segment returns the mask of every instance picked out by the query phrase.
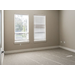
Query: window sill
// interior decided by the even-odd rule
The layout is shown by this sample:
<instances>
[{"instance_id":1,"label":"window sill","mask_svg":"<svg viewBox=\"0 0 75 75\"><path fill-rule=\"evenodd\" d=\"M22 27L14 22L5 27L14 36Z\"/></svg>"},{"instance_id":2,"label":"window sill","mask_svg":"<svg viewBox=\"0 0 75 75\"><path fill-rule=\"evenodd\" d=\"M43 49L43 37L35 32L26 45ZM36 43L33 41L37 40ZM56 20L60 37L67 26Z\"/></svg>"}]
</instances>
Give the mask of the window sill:
<instances>
[{"instance_id":1,"label":"window sill","mask_svg":"<svg viewBox=\"0 0 75 75\"><path fill-rule=\"evenodd\" d=\"M29 43L29 41L14 41L15 44L20 44Z\"/></svg>"},{"instance_id":2,"label":"window sill","mask_svg":"<svg viewBox=\"0 0 75 75\"><path fill-rule=\"evenodd\" d=\"M43 42L48 42L45 40L34 40L34 43Z\"/></svg>"}]
</instances>

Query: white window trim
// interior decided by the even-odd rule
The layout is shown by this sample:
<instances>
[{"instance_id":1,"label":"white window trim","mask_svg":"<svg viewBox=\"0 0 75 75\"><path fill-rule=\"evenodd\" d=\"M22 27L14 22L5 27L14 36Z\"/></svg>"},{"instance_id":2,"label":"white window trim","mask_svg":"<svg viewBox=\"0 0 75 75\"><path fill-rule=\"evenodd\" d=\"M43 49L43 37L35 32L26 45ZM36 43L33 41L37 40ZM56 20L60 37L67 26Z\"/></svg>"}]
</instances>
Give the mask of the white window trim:
<instances>
[{"instance_id":1,"label":"white window trim","mask_svg":"<svg viewBox=\"0 0 75 75\"><path fill-rule=\"evenodd\" d=\"M40 39L36 40L34 39L34 42L46 42L48 40L46 38L47 35L46 35L46 26L47 26L46 21L47 19L46 19L46 15L39 15L39 14L34 14L34 16L33 16L33 27L34 27L34 16L45 16L45 39L44 40L40 40ZM33 33L34 33L34 30L33 30ZM34 29L34 28L33 28Z\"/></svg>"},{"instance_id":2,"label":"white window trim","mask_svg":"<svg viewBox=\"0 0 75 75\"><path fill-rule=\"evenodd\" d=\"M29 38L28 40L23 39L25 40L15 40L15 33L25 33L29 34L29 15L27 14L14 14L14 43L28 43L29 42ZM28 32L15 32L15 15L27 15L28 17L28 24L27 27L28 25L27 29L28 27Z\"/></svg>"}]
</instances>

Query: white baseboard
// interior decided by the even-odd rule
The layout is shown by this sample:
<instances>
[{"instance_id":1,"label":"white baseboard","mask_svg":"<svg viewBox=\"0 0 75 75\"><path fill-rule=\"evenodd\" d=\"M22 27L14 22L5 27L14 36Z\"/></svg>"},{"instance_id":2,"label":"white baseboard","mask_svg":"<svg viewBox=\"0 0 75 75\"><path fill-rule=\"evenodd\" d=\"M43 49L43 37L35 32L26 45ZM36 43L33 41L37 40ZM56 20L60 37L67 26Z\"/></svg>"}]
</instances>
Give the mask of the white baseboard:
<instances>
[{"instance_id":1,"label":"white baseboard","mask_svg":"<svg viewBox=\"0 0 75 75\"><path fill-rule=\"evenodd\" d=\"M75 49L67 48L69 47L59 46L60 48L70 51L75 53Z\"/></svg>"},{"instance_id":2,"label":"white baseboard","mask_svg":"<svg viewBox=\"0 0 75 75\"><path fill-rule=\"evenodd\" d=\"M48 46L50 47L46 47L34 48L27 49L15 50L5 51L5 54L16 53L28 51L32 51L45 50L50 49L61 48L75 53L75 49L68 48L63 46Z\"/></svg>"},{"instance_id":3,"label":"white baseboard","mask_svg":"<svg viewBox=\"0 0 75 75\"><path fill-rule=\"evenodd\" d=\"M46 47L34 48L27 49L15 50L5 51L5 54L15 53L28 51L32 51L43 50L52 49L59 48L59 46L48 46L50 47Z\"/></svg>"}]
</instances>

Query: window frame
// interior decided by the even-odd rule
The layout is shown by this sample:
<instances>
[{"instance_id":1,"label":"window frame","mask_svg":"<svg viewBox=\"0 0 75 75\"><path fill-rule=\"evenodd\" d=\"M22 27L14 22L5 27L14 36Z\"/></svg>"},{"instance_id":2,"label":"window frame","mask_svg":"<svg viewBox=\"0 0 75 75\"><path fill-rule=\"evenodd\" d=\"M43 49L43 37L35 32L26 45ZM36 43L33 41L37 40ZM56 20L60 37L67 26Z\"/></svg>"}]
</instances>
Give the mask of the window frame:
<instances>
[{"instance_id":1,"label":"window frame","mask_svg":"<svg viewBox=\"0 0 75 75\"><path fill-rule=\"evenodd\" d=\"M46 21L47 23L47 19L46 15L40 14L42 15L36 14L34 14L33 17L33 35L34 33L34 16L45 16L45 40L37 40L33 39L35 43L36 42L46 42L47 40L47 33L46 35L47 30L46 27L47 29L47 25ZM34 39L34 34L33 37Z\"/></svg>"},{"instance_id":2,"label":"window frame","mask_svg":"<svg viewBox=\"0 0 75 75\"><path fill-rule=\"evenodd\" d=\"M28 43L30 39L28 40L15 40L15 34L18 33L25 33L29 34L29 15L27 14L14 14L14 43ZM28 32L15 32L15 15L27 15L28 17ZM28 34L28 36L29 36L29 35Z\"/></svg>"}]
</instances>

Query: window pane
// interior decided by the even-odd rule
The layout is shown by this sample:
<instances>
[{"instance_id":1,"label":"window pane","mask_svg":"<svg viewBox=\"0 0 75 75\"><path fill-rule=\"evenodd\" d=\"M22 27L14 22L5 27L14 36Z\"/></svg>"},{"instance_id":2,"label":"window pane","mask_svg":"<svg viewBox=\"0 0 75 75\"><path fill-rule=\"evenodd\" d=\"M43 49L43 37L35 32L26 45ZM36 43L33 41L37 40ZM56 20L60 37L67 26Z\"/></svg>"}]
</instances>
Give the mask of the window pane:
<instances>
[{"instance_id":1,"label":"window pane","mask_svg":"<svg viewBox=\"0 0 75 75\"><path fill-rule=\"evenodd\" d=\"M45 37L45 33L35 33L34 36L34 40L45 40L46 38Z\"/></svg>"},{"instance_id":2,"label":"window pane","mask_svg":"<svg viewBox=\"0 0 75 75\"><path fill-rule=\"evenodd\" d=\"M45 32L45 26L43 25L34 25L34 32Z\"/></svg>"},{"instance_id":3,"label":"window pane","mask_svg":"<svg viewBox=\"0 0 75 75\"><path fill-rule=\"evenodd\" d=\"M34 24L45 24L45 16L34 16Z\"/></svg>"},{"instance_id":4,"label":"window pane","mask_svg":"<svg viewBox=\"0 0 75 75\"><path fill-rule=\"evenodd\" d=\"M34 19L34 41L37 41L46 40L46 29L45 18L46 20L45 16L36 16L35 14Z\"/></svg>"},{"instance_id":5,"label":"window pane","mask_svg":"<svg viewBox=\"0 0 75 75\"><path fill-rule=\"evenodd\" d=\"M16 33L15 36L15 40L28 40L29 38L29 34L23 33Z\"/></svg>"},{"instance_id":6,"label":"window pane","mask_svg":"<svg viewBox=\"0 0 75 75\"><path fill-rule=\"evenodd\" d=\"M28 23L28 16L26 15L15 15L15 32L28 32L28 27L27 29Z\"/></svg>"}]
</instances>

